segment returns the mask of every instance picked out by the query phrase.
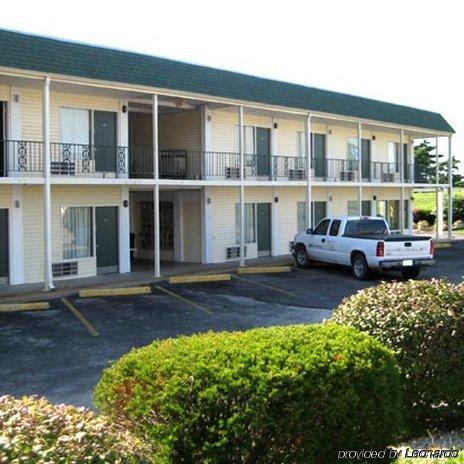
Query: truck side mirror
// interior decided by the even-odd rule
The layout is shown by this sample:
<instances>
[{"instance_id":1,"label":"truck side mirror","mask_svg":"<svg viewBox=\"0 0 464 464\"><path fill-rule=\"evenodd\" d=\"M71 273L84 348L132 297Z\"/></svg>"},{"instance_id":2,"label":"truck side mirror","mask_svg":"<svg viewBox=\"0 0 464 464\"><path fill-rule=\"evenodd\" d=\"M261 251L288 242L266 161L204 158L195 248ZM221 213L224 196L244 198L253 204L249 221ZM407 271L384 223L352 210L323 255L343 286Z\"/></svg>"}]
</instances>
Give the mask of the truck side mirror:
<instances>
[{"instance_id":1,"label":"truck side mirror","mask_svg":"<svg viewBox=\"0 0 464 464\"><path fill-rule=\"evenodd\" d=\"M308 228L306 231L307 234L310 235L313 233L313 229L312 228Z\"/></svg>"}]
</instances>

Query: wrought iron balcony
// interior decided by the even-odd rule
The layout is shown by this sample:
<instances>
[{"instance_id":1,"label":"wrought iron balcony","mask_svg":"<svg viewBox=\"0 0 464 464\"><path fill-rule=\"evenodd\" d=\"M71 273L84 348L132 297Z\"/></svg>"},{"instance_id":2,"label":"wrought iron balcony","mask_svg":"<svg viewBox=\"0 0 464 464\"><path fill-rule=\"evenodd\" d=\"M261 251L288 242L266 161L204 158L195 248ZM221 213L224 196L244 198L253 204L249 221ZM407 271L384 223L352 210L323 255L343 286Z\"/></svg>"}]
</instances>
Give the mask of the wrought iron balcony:
<instances>
[{"instance_id":1,"label":"wrought iron balcony","mask_svg":"<svg viewBox=\"0 0 464 464\"><path fill-rule=\"evenodd\" d=\"M4 177L8 175L12 176L31 175L40 175L43 171L43 158L42 154L43 150L43 143L36 141L14 141L8 140L6 141L0 141L0 176Z\"/></svg>"},{"instance_id":2,"label":"wrought iron balcony","mask_svg":"<svg viewBox=\"0 0 464 464\"><path fill-rule=\"evenodd\" d=\"M50 167L52 175L61 176L94 177L106 177L111 178L127 176L127 147L109 146L68 143L54 143L53 141L50 145Z\"/></svg>"},{"instance_id":3,"label":"wrought iron balcony","mask_svg":"<svg viewBox=\"0 0 464 464\"><path fill-rule=\"evenodd\" d=\"M370 177L369 180L373 182L397 183L401 181L401 175L400 168L397 163L381 162L372 162L371 165Z\"/></svg>"},{"instance_id":4,"label":"wrought iron balcony","mask_svg":"<svg viewBox=\"0 0 464 464\"><path fill-rule=\"evenodd\" d=\"M315 180L323 180L331 182L356 182L359 178L359 163L357 160L337 159L330 158L324 159L320 159L314 158L312 161L312 175Z\"/></svg>"}]
</instances>

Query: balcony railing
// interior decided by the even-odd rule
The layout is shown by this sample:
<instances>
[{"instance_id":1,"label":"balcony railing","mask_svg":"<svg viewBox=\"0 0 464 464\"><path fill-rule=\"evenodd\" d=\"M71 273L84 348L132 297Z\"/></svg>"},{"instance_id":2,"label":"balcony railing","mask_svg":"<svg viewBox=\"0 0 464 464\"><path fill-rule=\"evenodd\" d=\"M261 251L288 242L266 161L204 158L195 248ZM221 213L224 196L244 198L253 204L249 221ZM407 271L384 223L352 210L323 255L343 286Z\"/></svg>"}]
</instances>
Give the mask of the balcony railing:
<instances>
[{"instance_id":1,"label":"balcony railing","mask_svg":"<svg viewBox=\"0 0 464 464\"><path fill-rule=\"evenodd\" d=\"M0 176L5 176L8 174L14 176L19 176L29 174L39 174L43 172L43 161L42 150L43 146L42 142L32 141L0 141Z\"/></svg>"},{"instance_id":2,"label":"balcony railing","mask_svg":"<svg viewBox=\"0 0 464 464\"><path fill-rule=\"evenodd\" d=\"M86 144L56 143L50 143L50 167L52 176L117 178L122 177L127 178L152 179L154 174L153 169L153 146L98 146ZM240 180L240 154L235 152L175 150L159 150L159 178L164 179L207 180ZM244 179L249 180L299 181L306 180L306 157L280 155L268 157L264 157L254 154L244 154ZM43 175L43 143L35 141L0 141L0 177L10 176ZM359 162L355 160L329 158L325 159L313 158L312 163L312 178L316 181L339 182L357 182L359 178ZM401 183L401 166L395 163L374 161L370 163L361 163L362 181L380 183ZM404 181L409 183L436 184L436 170L411 164L404 167ZM446 173L440 172L439 178L440 183L446 183Z\"/></svg>"},{"instance_id":3,"label":"balcony railing","mask_svg":"<svg viewBox=\"0 0 464 464\"><path fill-rule=\"evenodd\" d=\"M382 162L371 162L370 176L369 180L373 182L392 183L397 183L401 181L401 177L400 168L396 163Z\"/></svg>"},{"instance_id":4,"label":"balcony railing","mask_svg":"<svg viewBox=\"0 0 464 464\"><path fill-rule=\"evenodd\" d=\"M126 159L128 147L109 146L66 143L50 143L50 167L52 175L63 176L94 177L124 177L127 173Z\"/></svg>"},{"instance_id":5,"label":"balcony railing","mask_svg":"<svg viewBox=\"0 0 464 464\"><path fill-rule=\"evenodd\" d=\"M313 176L315 180L323 180L333 182L356 182L359 178L358 161L354 160L326 158L328 159L319 159L315 158L312 161Z\"/></svg>"}]
</instances>

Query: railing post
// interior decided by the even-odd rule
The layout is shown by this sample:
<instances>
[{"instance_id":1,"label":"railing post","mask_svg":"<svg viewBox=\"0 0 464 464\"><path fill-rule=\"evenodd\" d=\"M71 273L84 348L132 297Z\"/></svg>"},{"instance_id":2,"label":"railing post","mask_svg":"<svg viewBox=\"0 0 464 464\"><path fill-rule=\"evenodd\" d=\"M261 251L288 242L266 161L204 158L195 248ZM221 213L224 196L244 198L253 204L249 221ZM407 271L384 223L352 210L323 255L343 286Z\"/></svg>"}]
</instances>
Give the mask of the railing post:
<instances>
[{"instance_id":1,"label":"railing post","mask_svg":"<svg viewBox=\"0 0 464 464\"><path fill-rule=\"evenodd\" d=\"M307 166L306 167L306 218L307 229L312 227L312 172L311 168L312 152L311 135L312 137L311 126L311 120L312 116L310 113L306 116L305 123L305 140L306 162Z\"/></svg>"},{"instance_id":2,"label":"railing post","mask_svg":"<svg viewBox=\"0 0 464 464\"><path fill-rule=\"evenodd\" d=\"M44 215L43 219L44 225L44 273L45 291L53 290L52 257L51 252L52 248L51 225L51 187L50 178L51 174L50 169L51 165L50 160L50 87L51 80L47 76L44 81L42 98L43 98L42 106L43 116L42 114L43 132L43 154L44 158L43 162L44 172L44 186L43 203Z\"/></svg>"},{"instance_id":3,"label":"railing post","mask_svg":"<svg viewBox=\"0 0 464 464\"><path fill-rule=\"evenodd\" d=\"M154 189L154 267L155 277L157 278L161 277L160 252L160 227L159 204L159 152L158 129L158 95L153 95L152 100L152 128L153 150Z\"/></svg>"},{"instance_id":4,"label":"railing post","mask_svg":"<svg viewBox=\"0 0 464 464\"><path fill-rule=\"evenodd\" d=\"M453 167L452 144L452 137L451 133L448 137L448 238L452 239L453 215Z\"/></svg>"},{"instance_id":5,"label":"railing post","mask_svg":"<svg viewBox=\"0 0 464 464\"><path fill-rule=\"evenodd\" d=\"M244 175L244 111L243 106L239 106L239 143L240 165L240 188L239 199L240 207L239 205L240 217L240 255L239 264L241 267L245 266L245 210L245 198Z\"/></svg>"}]
</instances>

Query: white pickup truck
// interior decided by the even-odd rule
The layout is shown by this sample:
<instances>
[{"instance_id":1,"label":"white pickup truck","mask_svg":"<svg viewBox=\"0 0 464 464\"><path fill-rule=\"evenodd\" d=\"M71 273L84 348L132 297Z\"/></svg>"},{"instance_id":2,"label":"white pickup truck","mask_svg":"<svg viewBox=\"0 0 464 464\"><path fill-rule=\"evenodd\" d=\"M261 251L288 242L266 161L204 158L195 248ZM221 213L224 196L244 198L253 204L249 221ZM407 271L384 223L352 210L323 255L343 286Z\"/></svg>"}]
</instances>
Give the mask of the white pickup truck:
<instances>
[{"instance_id":1,"label":"white pickup truck","mask_svg":"<svg viewBox=\"0 0 464 464\"><path fill-rule=\"evenodd\" d=\"M367 279L371 270L400 271L404 278L412 279L418 276L422 267L434 264L434 253L433 244L430 237L391 234L387 223L383 218L375 217L329 217L320 221L314 229L309 229L305 232L297 234L292 245L292 252L298 267L307 269L311 260L350 266L355 277L361 280Z\"/></svg>"}]
</instances>

